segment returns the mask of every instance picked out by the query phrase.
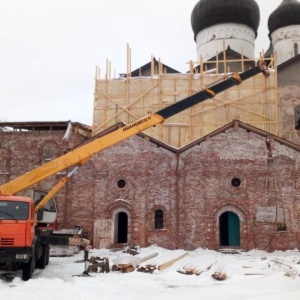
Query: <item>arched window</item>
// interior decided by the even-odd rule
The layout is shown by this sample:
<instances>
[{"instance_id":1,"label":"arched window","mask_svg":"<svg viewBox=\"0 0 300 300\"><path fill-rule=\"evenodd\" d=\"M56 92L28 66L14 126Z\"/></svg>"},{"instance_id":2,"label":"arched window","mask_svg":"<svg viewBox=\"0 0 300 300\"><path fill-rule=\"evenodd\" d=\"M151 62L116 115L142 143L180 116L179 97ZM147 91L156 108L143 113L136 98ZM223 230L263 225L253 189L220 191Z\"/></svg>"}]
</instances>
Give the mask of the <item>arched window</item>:
<instances>
[{"instance_id":1,"label":"arched window","mask_svg":"<svg viewBox=\"0 0 300 300\"><path fill-rule=\"evenodd\" d=\"M298 43L294 43L294 56L298 55Z\"/></svg>"},{"instance_id":2,"label":"arched window","mask_svg":"<svg viewBox=\"0 0 300 300\"><path fill-rule=\"evenodd\" d=\"M164 219L163 214L164 214L162 210L160 209L159 209L155 211L155 229L163 229L164 227Z\"/></svg>"},{"instance_id":3,"label":"arched window","mask_svg":"<svg viewBox=\"0 0 300 300\"><path fill-rule=\"evenodd\" d=\"M44 148L44 159L47 161L51 161L53 157L53 149L50 149L52 148L48 146Z\"/></svg>"}]
</instances>

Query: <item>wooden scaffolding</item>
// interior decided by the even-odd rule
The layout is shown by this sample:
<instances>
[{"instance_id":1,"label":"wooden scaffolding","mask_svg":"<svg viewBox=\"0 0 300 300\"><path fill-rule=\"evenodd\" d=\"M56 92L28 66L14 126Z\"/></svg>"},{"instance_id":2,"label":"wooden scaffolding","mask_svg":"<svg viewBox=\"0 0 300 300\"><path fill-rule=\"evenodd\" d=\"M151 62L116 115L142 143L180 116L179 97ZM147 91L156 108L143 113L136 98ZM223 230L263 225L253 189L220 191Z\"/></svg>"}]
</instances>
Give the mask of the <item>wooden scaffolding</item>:
<instances>
[{"instance_id":1,"label":"wooden scaffolding","mask_svg":"<svg viewBox=\"0 0 300 300\"><path fill-rule=\"evenodd\" d=\"M93 121L93 136L120 121L128 123L144 116L150 112L155 112L173 103L196 93L203 88L220 81L232 75L228 66L234 61L228 60L203 62L200 57L200 62L189 62L190 73L176 73L170 74L166 73L160 60L158 69L151 63L150 76L131 77L131 57L129 48L127 62L127 76L116 78L111 78L110 63L107 62L105 78L100 78L100 70L96 67L95 91ZM176 115L168 119L161 125L148 129L144 133L162 142L177 148L184 146L197 139L210 133L235 119L237 119L278 136L277 97L277 70L275 59L271 57L268 61L271 75L266 79L263 75L258 75L249 79L237 86L231 88L206 101ZM223 63L223 68L226 72L220 74L218 68L208 69L208 64L219 65ZM241 64L241 71L244 71L247 61L242 58L233 62Z\"/></svg>"}]
</instances>

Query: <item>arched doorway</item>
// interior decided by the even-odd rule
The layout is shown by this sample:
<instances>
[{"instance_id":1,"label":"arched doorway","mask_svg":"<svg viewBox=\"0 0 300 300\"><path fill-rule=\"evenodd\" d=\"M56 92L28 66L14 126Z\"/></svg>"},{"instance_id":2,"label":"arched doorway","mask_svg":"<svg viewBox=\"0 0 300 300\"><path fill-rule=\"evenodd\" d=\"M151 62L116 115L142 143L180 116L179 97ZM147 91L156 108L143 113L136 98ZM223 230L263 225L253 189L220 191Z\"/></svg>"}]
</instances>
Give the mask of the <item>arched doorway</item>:
<instances>
[{"instance_id":1,"label":"arched doorway","mask_svg":"<svg viewBox=\"0 0 300 300\"><path fill-rule=\"evenodd\" d=\"M219 226L220 242L220 246L240 246L240 220L238 216L238 215L233 212L229 211L222 213L219 219Z\"/></svg>"},{"instance_id":2,"label":"arched doorway","mask_svg":"<svg viewBox=\"0 0 300 300\"><path fill-rule=\"evenodd\" d=\"M117 243L127 243L128 239L128 215L124 212L119 212L117 216Z\"/></svg>"}]
</instances>

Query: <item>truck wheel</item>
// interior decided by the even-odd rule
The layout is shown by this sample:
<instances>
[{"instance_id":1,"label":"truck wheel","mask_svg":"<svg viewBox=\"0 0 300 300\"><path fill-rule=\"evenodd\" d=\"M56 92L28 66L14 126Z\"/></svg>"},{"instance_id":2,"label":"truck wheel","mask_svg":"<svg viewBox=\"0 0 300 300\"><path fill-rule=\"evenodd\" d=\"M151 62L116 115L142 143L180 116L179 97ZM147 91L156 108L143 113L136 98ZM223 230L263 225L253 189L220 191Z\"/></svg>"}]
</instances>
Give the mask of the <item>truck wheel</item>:
<instances>
[{"instance_id":1,"label":"truck wheel","mask_svg":"<svg viewBox=\"0 0 300 300\"><path fill-rule=\"evenodd\" d=\"M47 246L42 246L42 254L38 261L37 262L37 267L40 269L45 269L47 262Z\"/></svg>"},{"instance_id":2,"label":"truck wheel","mask_svg":"<svg viewBox=\"0 0 300 300\"><path fill-rule=\"evenodd\" d=\"M27 263L23 263L22 278L22 280L27 281L32 278L33 273L35 269L35 259L34 254Z\"/></svg>"}]
</instances>

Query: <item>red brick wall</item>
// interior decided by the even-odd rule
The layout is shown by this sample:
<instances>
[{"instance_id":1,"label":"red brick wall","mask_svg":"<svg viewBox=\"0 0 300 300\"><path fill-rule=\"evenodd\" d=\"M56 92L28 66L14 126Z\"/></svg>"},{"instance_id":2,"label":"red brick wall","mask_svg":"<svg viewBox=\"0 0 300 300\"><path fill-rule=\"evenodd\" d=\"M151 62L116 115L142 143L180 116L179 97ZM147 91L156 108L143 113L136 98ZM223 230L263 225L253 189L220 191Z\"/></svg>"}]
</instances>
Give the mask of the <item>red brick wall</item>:
<instances>
[{"instance_id":1,"label":"red brick wall","mask_svg":"<svg viewBox=\"0 0 300 300\"><path fill-rule=\"evenodd\" d=\"M288 147L273 141L273 163L267 163L267 151L264 138L240 128L228 130L178 155L136 136L101 152L80 168L71 180L55 195L59 208L58 224L60 228L82 225L92 238L95 247L110 247L118 243L118 213L125 212L128 217L127 243L143 246L154 244L173 249L177 248L194 249L201 246L217 250L220 246L220 233L219 222L221 214L230 211L239 217L240 248L247 250L257 248L272 251L276 249L292 249L299 247L300 185L299 173L300 153ZM65 132L16 132L12 133L0 133L1 173L1 183L14 178L45 162L46 149L51 148L54 156L62 155L67 148L72 148L84 140L80 136L74 135L66 142L61 141ZM287 226L287 232L278 232L268 208L284 209ZM158 208L164 211L164 229L155 229L155 212ZM41 188L49 190L64 175L57 175L39 184ZM232 186L232 181L235 177L240 179L241 185L237 187ZM258 206L265 215L262 221L258 216ZM118 187L118 180L125 180L125 188Z\"/></svg>"}]
</instances>

